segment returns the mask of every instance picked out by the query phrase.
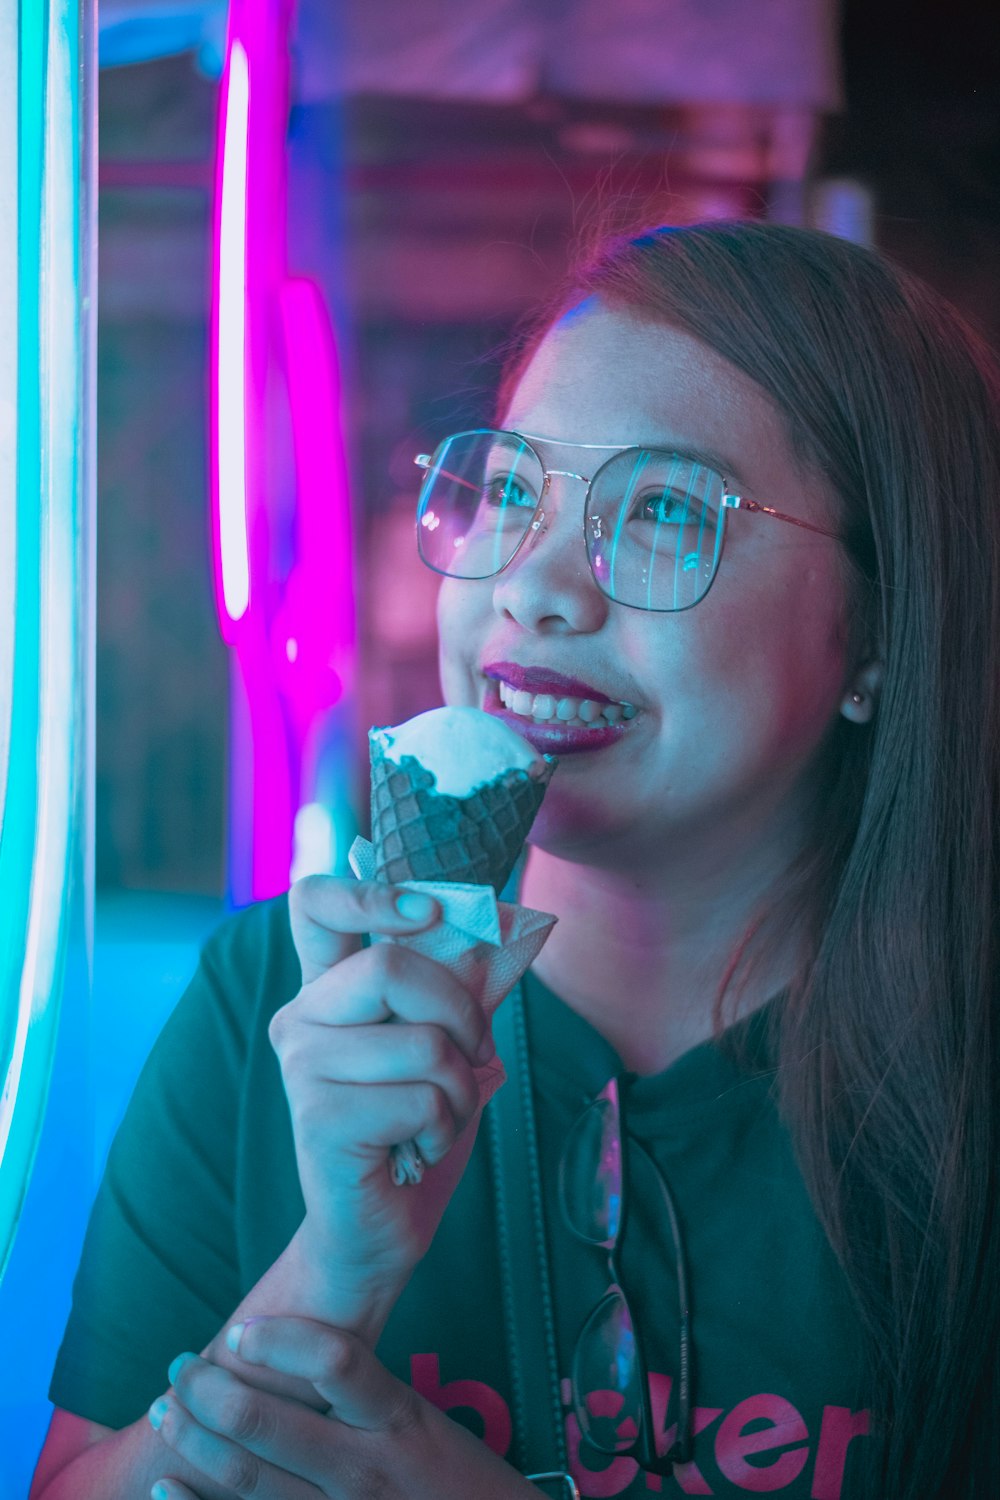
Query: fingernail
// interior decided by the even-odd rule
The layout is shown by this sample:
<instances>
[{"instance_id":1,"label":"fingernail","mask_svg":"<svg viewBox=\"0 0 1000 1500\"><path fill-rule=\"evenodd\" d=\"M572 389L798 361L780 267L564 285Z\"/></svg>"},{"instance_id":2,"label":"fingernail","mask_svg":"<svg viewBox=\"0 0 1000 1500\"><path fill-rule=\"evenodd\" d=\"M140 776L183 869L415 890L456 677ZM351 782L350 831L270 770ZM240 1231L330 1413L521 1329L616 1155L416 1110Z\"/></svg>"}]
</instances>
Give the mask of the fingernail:
<instances>
[{"instance_id":1,"label":"fingernail","mask_svg":"<svg viewBox=\"0 0 1000 1500\"><path fill-rule=\"evenodd\" d=\"M168 1403L165 1398L161 1397L154 1402L149 1410L148 1415L149 1420L153 1428L158 1431L161 1426L168 1409Z\"/></svg>"},{"instance_id":2,"label":"fingernail","mask_svg":"<svg viewBox=\"0 0 1000 1500\"><path fill-rule=\"evenodd\" d=\"M228 1348L234 1353L238 1352L240 1343L245 1325L242 1323L237 1323L230 1326L225 1335L225 1342Z\"/></svg>"},{"instance_id":3,"label":"fingernail","mask_svg":"<svg viewBox=\"0 0 1000 1500\"><path fill-rule=\"evenodd\" d=\"M437 904L432 897L424 893L411 891L403 891L396 898L395 905L397 913L405 919L417 923L425 923L429 921L436 911Z\"/></svg>"},{"instance_id":4,"label":"fingernail","mask_svg":"<svg viewBox=\"0 0 1000 1500\"><path fill-rule=\"evenodd\" d=\"M153 1485L150 1492L151 1500L169 1500L169 1491L164 1483L159 1481Z\"/></svg>"},{"instance_id":5,"label":"fingernail","mask_svg":"<svg viewBox=\"0 0 1000 1500\"><path fill-rule=\"evenodd\" d=\"M183 1352L176 1357L171 1363L168 1369L168 1380L171 1385L175 1384L178 1375L181 1369L188 1363L198 1357L193 1352Z\"/></svg>"}]
</instances>

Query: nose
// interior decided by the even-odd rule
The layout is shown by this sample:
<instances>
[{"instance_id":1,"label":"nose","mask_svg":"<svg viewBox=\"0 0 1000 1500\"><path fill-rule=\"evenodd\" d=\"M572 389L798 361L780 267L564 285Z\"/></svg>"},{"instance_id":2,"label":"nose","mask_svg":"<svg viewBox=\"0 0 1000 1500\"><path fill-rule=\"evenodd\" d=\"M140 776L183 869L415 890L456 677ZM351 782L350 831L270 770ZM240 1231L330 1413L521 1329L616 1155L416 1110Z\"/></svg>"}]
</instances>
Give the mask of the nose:
<instances>
[{"instance_id":1,"label":"nose","mask_svg":"<svg viewBox=\"0 0 1000 1500\"><path fill-rule=\"evenodd\" d=\"M566 471L550 471L545 478L540 499L540 514L512 561L496 578L494 586L494 606L497 612L535 633L554 634L591 633L599 629L607 617L609 602L598 588L590 569L583 532L583 500L586 478ZM560 482L558 498L552 476L557 475Z\"/></svg>"}]
</instances>

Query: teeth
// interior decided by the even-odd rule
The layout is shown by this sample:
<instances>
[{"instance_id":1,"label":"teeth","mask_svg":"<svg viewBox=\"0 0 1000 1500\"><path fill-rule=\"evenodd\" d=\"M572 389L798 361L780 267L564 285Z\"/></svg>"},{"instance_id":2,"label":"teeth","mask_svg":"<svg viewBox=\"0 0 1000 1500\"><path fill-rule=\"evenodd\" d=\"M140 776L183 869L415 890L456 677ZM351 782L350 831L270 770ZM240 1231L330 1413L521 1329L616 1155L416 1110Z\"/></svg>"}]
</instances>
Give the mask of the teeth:
<instances>
[{"instance_id":1,"label":"teeth","mask_svg":"<svg viewBox=\"0 0 1000 1500\"><path fill-rule=\"evenodd\" d=\"M593 727L601 729L635 717L637 710L634 705L622 703L601 704L593 700L570 697L555 698L552 694L533 694L513 687L501 679L498 684L500 698L505 707L521 717L530 718L539 723L553 721L572 727Z\"/></svg>"}]
</instances>

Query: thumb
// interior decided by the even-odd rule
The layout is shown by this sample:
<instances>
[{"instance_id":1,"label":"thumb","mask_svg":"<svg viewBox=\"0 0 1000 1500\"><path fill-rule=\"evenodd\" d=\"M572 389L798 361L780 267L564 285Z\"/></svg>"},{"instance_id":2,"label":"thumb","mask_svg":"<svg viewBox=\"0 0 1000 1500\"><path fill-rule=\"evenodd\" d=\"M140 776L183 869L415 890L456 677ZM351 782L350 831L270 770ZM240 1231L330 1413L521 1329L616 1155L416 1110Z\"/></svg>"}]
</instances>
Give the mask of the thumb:
<instances>
[{"instance_id":1,"label":"thumb","mask_svg":"<svg viewBox=\"0 0 1000 1500\"><path fill-rule=\"evenodd\" d=\"M428 894L378 881L362 881L326 875L312 875L295 882L289 893L289 914L292 937L301 964L304 987L358 948L361 935L369 933L388 936L411 935L435 924L440 916L440 905Z\"/></svg>"},{"instance_id":2,"label":"thumb","mask_svg":"<svg viewBox=\"0 0 1000 1500\"><path fill-rule=\"evenodd\" d=\"M341 961L358 946L359 939L335 926L337 913L336 889L342 882L331 876L312 875L295 882L289 892L289 917L293 941L302 971L302 983L306 985Z\"/></svg>"},{"instance_id":3,"label":"thumb","mask_svg":"<svg viewBox=\"0 0 1000 1500\"><path fill-rule=\"evenodd\" d=\"M391 1374L357 1336L312 1319L287 1317L260 1317L233 1326L227 1333L227 1344L242 1360L309 1380L330 1407L330 1416L350 1427L371 1430L396 1427L414 1398L411 1388Z\"/></svg>"}]
</instances>

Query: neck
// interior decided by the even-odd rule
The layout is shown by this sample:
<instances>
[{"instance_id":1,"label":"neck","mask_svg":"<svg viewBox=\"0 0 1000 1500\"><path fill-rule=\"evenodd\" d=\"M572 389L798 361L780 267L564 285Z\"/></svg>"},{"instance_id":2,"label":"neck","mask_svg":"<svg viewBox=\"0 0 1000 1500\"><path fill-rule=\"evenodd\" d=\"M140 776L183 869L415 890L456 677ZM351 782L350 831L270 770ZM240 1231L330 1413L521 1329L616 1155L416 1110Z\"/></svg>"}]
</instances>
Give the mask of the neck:
<instances>
[{"instance_id":1,"label":"neck","mask_svg":"<svg viewBox=\"0 0 1000 1500\"><path fill-rule=\"evenodd\" d=\"M730 849L698 862L688 854L673 870L661 860L652 868L625 870L571 862L535 847L531 848L519 899L523 904L554 913L560 919L533 967L541 979L613 1045L628 1070L646 1074L661 1071L680 1055L712 1035L714 1002L736 947L789 865L787 859L769 861L757 848L755 859ZM788 934L780 949L759 964L730 1021L759 1007L787 983L794 965L794 934Z\"/></svg>"}]
</instances>

